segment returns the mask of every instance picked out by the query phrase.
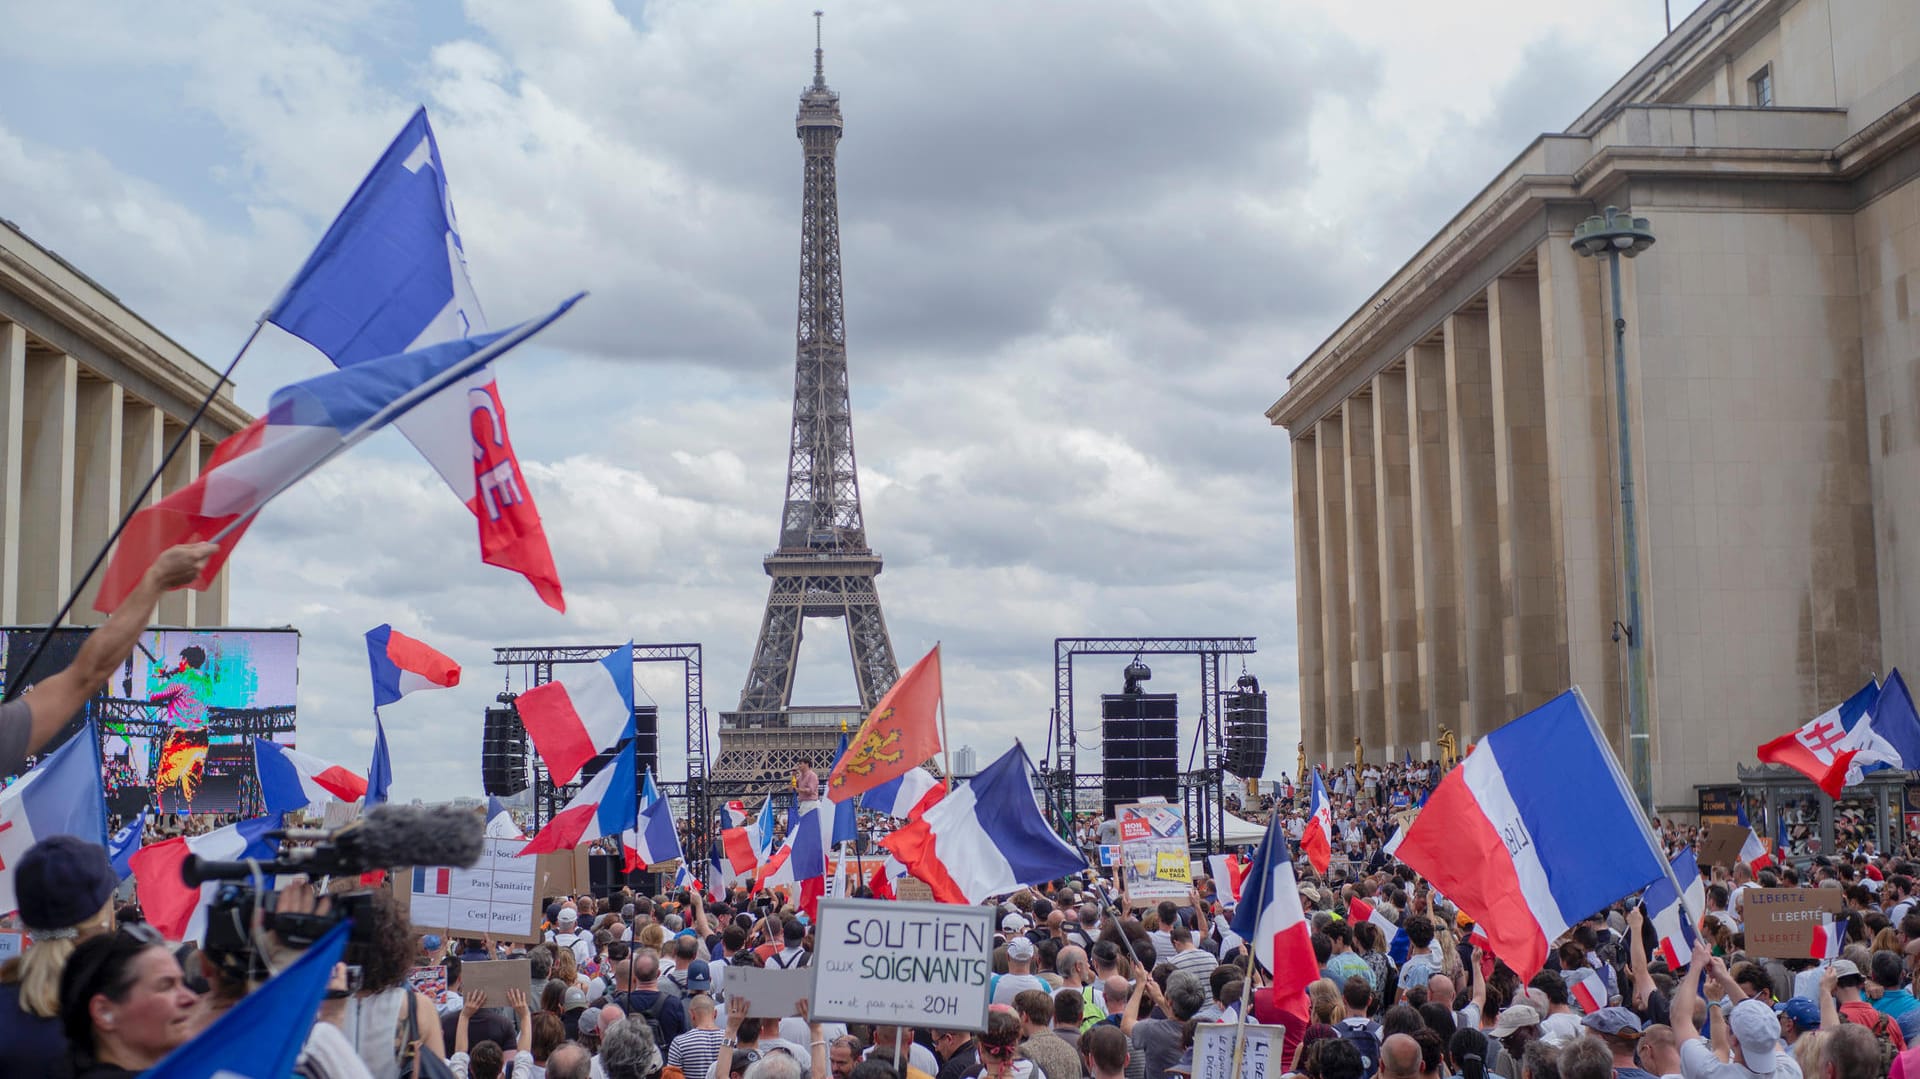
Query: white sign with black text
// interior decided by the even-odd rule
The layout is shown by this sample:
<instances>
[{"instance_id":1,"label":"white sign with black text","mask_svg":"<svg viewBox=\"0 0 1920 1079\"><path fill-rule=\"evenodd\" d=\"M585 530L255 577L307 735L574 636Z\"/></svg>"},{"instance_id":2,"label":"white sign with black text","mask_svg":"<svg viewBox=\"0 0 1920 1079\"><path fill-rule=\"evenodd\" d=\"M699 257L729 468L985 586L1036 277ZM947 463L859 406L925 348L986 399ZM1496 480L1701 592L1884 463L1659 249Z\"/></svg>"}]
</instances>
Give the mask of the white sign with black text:
<instances>
[{"instance_id":1,"label":"white sign with black text","mask_svg":"<svg viewBox=\"0 0 1920 1079\"><path fill-rule=\"evenodd\" d=\"M978 1031L986 1030L996 911L990 907L874 900L822 898L815 930L814 981L810 1010L814 1019Z\"/></svg>"}]
</instances>

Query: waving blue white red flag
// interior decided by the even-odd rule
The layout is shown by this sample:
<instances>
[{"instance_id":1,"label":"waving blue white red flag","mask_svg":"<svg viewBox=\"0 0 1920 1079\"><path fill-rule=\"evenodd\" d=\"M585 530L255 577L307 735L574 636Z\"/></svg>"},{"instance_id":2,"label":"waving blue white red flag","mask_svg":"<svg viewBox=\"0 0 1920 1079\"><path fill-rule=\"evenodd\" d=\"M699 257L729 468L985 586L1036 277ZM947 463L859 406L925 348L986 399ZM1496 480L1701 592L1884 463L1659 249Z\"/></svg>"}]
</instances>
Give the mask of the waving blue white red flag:
<instances>
[{"instance_id":1,"label":"waving blue white red flag","mask_svg":"<svg viewBox=\"0 0 1920 1079\"><path fill-rule=\"evenodd\" d=\"M557 664L552 680L521 693L515 703L528 735L556 783L570 783L586 763L630 733L634 723L634 702L632 645L631 641L596 662Z\"/></svg>"},{"instance_id":2,"label":"waving blue white red flag","mask_svg":"<svg viewBox=\"0 0 1920 1079\"><path fill-rule=\"evenodd\" d=\"M652 771L650 767L645 772L640 795L641 806L635 828L623 832L622 843L625 870L630 872L657 863L680 859L685 863L670 805L658 792Z\"/></svg>"},{"instance_id":3,"label":"waving blue white red flag","mask_svg":"<svg viewBox=\"0 0 1920 1079\"><path fill-rule=\"evenodd\" d=\"M1080 871L1086 867L1086 858L1054 834L1040 811L1030 778L1031 762L1020 743L904 827L881 841L916 877L929 885L936 901L970 903Z\"/></svg>"},{"instance_id":4,"label":"waving blue white red flag","mask_svg":"<svg viewBox=\"0 0 1920 1079\"><path fill-rule=\"evenodd\" d=\"M471 284L445 169L424 107L414 113L365 178L267 315L267 320L312 344L338 367L383 362L382 357L485 332L487 323ZM525 575L544 603L564 612L564 598L543 528L507 432L506 410L490 367L480 366L420 408L399 426L477 519L482 561Z\"/></svg>"},{"instance_id":5,"label":"waving blue white red flag","mask_svg":"<svg viewBox=\"0 0 1920 1079\"><path fill-rule=\"evenodd\" d=\"M284 813L324 805L333 800L353 802L368 792L368 780L345 768L265 738L257 738L254 743L256 767L262 799L269 813Z\"/></svg>"},{"instance_id":6,"label":"waving blue white red flag","mask_svg":"<svg viewBox=\"0 0 1920 1079\"><path fill-rule=\"evenodd\" d=\"M1663 876L1648 887L1642 897L1649 929L1655 935L1655 946L1665 960L1669 970L1677 971L1691 962L1693 950L1698 941L1695 921L1704 914L1704 885L1700 877L1694 852L1689 847L1671 860L1671 879Z\"/></svg>"},{"instance_id":7,"label":"waving blue white red flag","mask_svg":"<svg viewBox=\"0 0 1920 1079\"><path fill-rule=\"evenodd\" d=\"M635 739L629 738L623 749L615 755L611 764L602 768L521 850L518 856L572 849L589 840L618 835L636 828L638 799Z\"/></svg>"},{"instance_id":8,"label":"waving blue white red flag","mask_svg":"<svg viewBox=\"0 0 1920 1079\"><path fill-rule=\"evenodd\" d=\"M1285 836L1279 831L1277 813L1249 864L1230 926L1234 934L1250 943L1255 957L1272 975L1272 997L1278 1005L1301 1014L1307 1013L1302 999L1308 986L1321 976L1312 943L1312 933L1305 916Z\"/></svg>"},{"instance_id":9,"label":"waving blue white red flag","mask_svg":"<svg viewBox=\"0 0 1920 1079\"><path fill-rule=\"evenodd\" d=\"M390 624L382 624L366 633L373 688L373 701L376 708L396 703L408 694L422 690L453 687L459 684L461 667L449 657L421 641L393 629Z\"/></svg>"},{"instance_id":10,"label":"waving blue white red flag","mask_svg":"<svg viewBox=\"0 0 1920 1079\"><path fill-rule=\"evenodd\" d=\"M1320 774L1317 768L1313 774L1308 818L1304 825L1300 841L1301 849L1316 872L1323 875L1327 873L1331 863L1332 841L1332 824L1329 800Z\"/></svg>"},{"instance_id":11,"label":"waving blue white red flag","mask_svg":"<svg viewBox=\"0 0 1920 1079\"><path fill-rule=\"evenodd\" d=\"M440 344L327 374L278 389L271 397L267 414L220 443L198 477L186 486L133 515L116 546L94 605L106 613L119 606L138 584L150 564L167 548L184 543L212 541L219 547L190 588L206 590L261 509L285 490L440 392L531 338L567 311L580 297L574 296L549 313L502 331Z\"/></svg>"},{"instance_id":12,"label":"waving blue white red flag","mask_svg":"<svg viewBox=\"0 0 1920 1079\"><path fill-rule=\"evenodd\" d=\"M1394 855L1424 877L1485 931L1494 953L1526 980L1541 969L1551 946L1570 926L1666 875L1667 864L1611 750L1577 691L1569 691L1488 734L1465 760L1442 779L1425 807L1400 837ZM1579 784L1580 798L1567 797L1570 782Z\"/></svg>"},{"instance_id":13,"label":"waving blue white red flag","mask_svg":"<svg viewBox=\"0 0 1920 1079\"><path fill-rule=\"evenodd\" d=\"M10 913L18 908L14 888L14 871L21 857L38 841L61 833L104 845L108 842L108 819L96 727L90 718L73 737L45 757L0 794L0 913Z\"/></svg>"}]
</instances>

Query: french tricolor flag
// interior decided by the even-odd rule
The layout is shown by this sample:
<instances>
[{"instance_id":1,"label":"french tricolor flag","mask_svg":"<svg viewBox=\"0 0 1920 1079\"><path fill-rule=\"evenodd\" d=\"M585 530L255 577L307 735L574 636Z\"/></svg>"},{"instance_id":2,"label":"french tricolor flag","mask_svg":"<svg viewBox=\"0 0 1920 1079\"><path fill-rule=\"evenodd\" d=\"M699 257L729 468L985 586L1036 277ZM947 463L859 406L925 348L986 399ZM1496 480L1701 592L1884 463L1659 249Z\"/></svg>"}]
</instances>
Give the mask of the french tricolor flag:
<instances>
[{"instance_id":1,"label":"french tricolor flag","mask_svg":"<svg viewBox=\"0 0 1920 1079\"><path fill-rule=\"evenodd\" d=\"M935 804L945 793L945 786L924 768L916 768L904 774L861 793L858 797L859 808L898 818L910 819Z\"/></svg>"},{"instance_id":2,"label":"french tricolor flag","mask_svg":"<svg viewBox=\"0 0 1920 1079\"><path fill-rule=\"evenodd\" d=\"M1030 780L1031 762L1019 742L960 789L946 795L917 819L888 836L882 844L932 889L936 901L974 904L985 898L1085 870L1086 858L1054 834L1042 816Z\"/></svg>"},{"instance_id":3,"label":"french tricolor flag","mask_svg":"<svg viewBox=\"0 0 1920 1079\"><path fill-rule=\"evenodd\" d=\"M597 662L556 665L553 680L518 695L517 708L530 739L545 762L554 783L570 783L584 765L603 749L612 746L634 722L634 703L632 646L630 641Z\"/></svg>"},{"instance_id":4,"label":"french tricolor flag","mask_svg":"<svg viewBox=\"0 0 1920 1079\"><path fill-rule=\"evenodd\" d=\"M1775 859L1764 843L1752 828L1744 804L1736 806L1736 824L1749 830L1738 856L1739 860L1756 873L1775 864Z\"/></svg>"},{"instance_id":5,"label":"french tricolor flag","mask_svg":"<svg viewBox=\"0 0 1920 1079\"><path fill-rule=\"evenodd\" d=\"M1698 939L1694 924L1697 917L1704 912L1704 885L1700 878L1694 852L1688 848L1671 861L1673 881L1663 877L1649 886L1643 896L1643 903L1657 939L1657 946L1670 971L1677 971L1691 962L1693 949Z\"/></svg>"},{"instance_id":6,"label":"french tricolor flag","mask_svg":"<svg viewBox=\"0 0 1920 1079\"><path fill-rule=\"evenodd\" d=\"M826 855L832 823L831 811L823 811L823 806L832 804L816 801L803 804L798 812L790 815L787 839L771 858L762 862L755 875L754 891L782 884L799 886L798 906L811 918L817 915L817 901L825 892L827 877Z\"/></svg>"},{"instance_id":7,"label":"french tricolor flag","mask_svg":"<svg viewBox=\"0 0 1920 1079\"><path fill-rule=\"evenodd\" d=\"M1590 967L1581 967L1564 974L1569 994L1585 1014L1590 1015L1607 1006L1610 998L1607 988L1598 973Z\"/></svg>"},{"instance_id":8,"label":"french tricolor flag","mask_svg":"<svg viewBox=\"0 0 1920 1079\"><path fill-rule=\"evenodd\" d=\"M108 819L102 780L102 767L95 724L89 719L80 731L0 793L0 911L11 912L18 908L14 885L14 871L21 857L38 841L63 833L96 843L106 844Z\"/></svg>"},{"instance_id":9,"label":"french tricolor flag","mask_svg":"<svg viewBox=\"0 0 1920 1079\"><path fill-rule=\"evenodd\" d=\"M1317 770L1313 773L1309 814L1301 835L1300 844L1301 849L1316 872L1323 875L1327 873L1331 862L1332 832L1330 808L1326 792L1320 774Z\"/></svg>"},{"instance_id":10,"label":"french tricolor flag","mask_svg":"<svg viewBox=\"0 0 1920 1079\"><path fill-rule=\"evenodd\" d=\"M625 831L622 837L625 870L629 871L676 859L684 859L670 805L658 792L650 767L645 774L641 795L642 807L639 812L635 828Z\"/></svg>"},{"instance_id":11,"label":"french tricolor flag","mask_svg":"<svg viewBox=\"0 0 1920 1079\"><path fill-rule=\"evenodd\" d=\"M1234 902L1238 902L1250 864L1234 854L1208 855L1209 871L1214 880L1217 892Z\"/></svg>"},{"instance_id":12,"label":"french tricolor flag","mask_svg":"<svg viewBox=\"0 0 1920 1079\"><path fill-rule=\"evenodd\" d=\"M638 799L635 748L630 740L624 750L615 756L612 765L601 769L518 853L522 856L574 848L584 841L621 834L636 828Z\"/></svg>"},{"instance_id":13,"label":"french tricolor flag","mask_svg":"<svg viewBox=\"0 0 1920 1079\"><path fill-rule=\"evenodd\" d=\"M255 742L256 765L262 797L270 813L284 813L324 804L333 799L352 802L366 795L368 786L365 778L342 767L279 744L267 738L257 738Z\"/></svg>"},{"instance_id":14,"label":"french tricolor flag","mask_svg":"<svg viewBox=\"0 0 1920 1079\"><path fill-rule=\"evenodd\" d=\"M1363 899L1356 898L1350 901L1348 915L1349 922L1355 924L1366 922L1375 926L1382 935L1382 940L1389 943L1389 956L1397 964L1405 964L1411 947L1410 939L1402 928Z\"/></svg>"},{"instance_id":15,"label":"french tricolor flag","mask_svg":"<svg viewBox=\"0 0 1920 1079\"><path fill-rule=\"evenodd\" d=\"M447 867L416 867L413 872L412 893L417 894L444 896L451 894L450 880L451 870Z\"/></svg>"},{"instance_id":16,"label":"french tricolor flag","mask_svg":"<svg viewBox=\"0 0 1920 1079\"><path fill-rule=\"evenodd\" d=\"M1577 690L1567 692L1488 734L1468 757L1441 780L1422 811L1403 832L1394 853L1484 929L1495 953L1525 981L1541 969L1551 946L1573 923L1666 875L1667 865L1610 749ZM1581 797L1568 798L1569 783L1577 784Z\"/></svg>"},{"instance_id":17,"label":"french tricolor flag","mask_svg":"<svg viewBox=\"0 0 1920 1079\"><path fill-rule=\"evenodd\" d=\"M367 631L366 638L372 675L374 706L378 708L395 703L409 693L425 689L450 688L458 685L461 672L459 665L443 654L420 641L392 629L388 623Z\"/></svg>"},{"instance_id":18,"label":"french tricolor flag","mask_svg":"<svg viewBox=\"0 0 1920 1079\"><path fill-rule=\"evenodd\" d=\"M1273 1001L1286 1009L1304 1014L1304 989L1321 976L1313 948L1311 932L1304 913L1285 838L1278 827L1276 814L1252 859L1230 927L1233 933L1250 943L1255 957L1271 972Z\"/></svg>"},{"instance_id":19,"label":"french tricolor flag","mask_svg":"<svg viewBox=\"0 0 1920 1079\"><path fill-rule=\"evenodd\" d=\"M1841 955L1846 939L1848 919L1843 917L1825 921L1814 928L1809 955L1815 959L1829 961L1836 959Z\"/></svg>"},{"instance_id":20,"label":"french tricolor flag","mask_svg":"<svg viewBox=\"0 0 1920 1079\"><path fill-rule=\"evenodd\" d=\"M135 882L135 894L146 920L168 940L203 940L206 926L207 910L222 883L211 881L194 888L182 883L181 867L189 854L210 860L272 859L279 843L269 835L283 826L280 814L272 813L266 816L245 820L199 836L177 837L142 848L129 858Z\"/></svg>"}]
</instances>

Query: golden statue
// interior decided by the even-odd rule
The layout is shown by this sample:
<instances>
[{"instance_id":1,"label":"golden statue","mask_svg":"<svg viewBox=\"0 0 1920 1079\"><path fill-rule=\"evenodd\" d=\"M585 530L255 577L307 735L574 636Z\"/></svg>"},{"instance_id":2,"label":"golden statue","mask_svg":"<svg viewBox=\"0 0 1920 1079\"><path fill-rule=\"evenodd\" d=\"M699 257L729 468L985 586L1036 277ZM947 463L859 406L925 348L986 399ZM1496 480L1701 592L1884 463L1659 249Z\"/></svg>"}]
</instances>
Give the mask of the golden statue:
<instances>
[{"instance_id":1,"label":"golden statue","mask_svg":"<svg viewBox=\"0 0 1920 1079\"><path fill-rule=\"evenodd\" d=\"M1298 775L1297 784L1304 787L1307 782L1307 757L1303 741L1298 744Z\"/></svg>"},{"instance_id":2,"label":"golden statue","mask_svg":"<svg viewBox=\"0 0 1920 1079\"><path fill-rule=\"evenodd\" d=\"M1439 754L1440 763L1443 771L1452 769L1458 762L1458 748L1456 736L1448 727L1442 725L1439 729L1440 733L1436 742Z\"/></svg>"},{"instance_id":3,"label":"golden statue","mask_svg":"<svg viewBox=\"0 0 1920 1079\"><path fill-rule=\"evenodd\" d=\"M1361 739L1356 737L1353 742L1354 766L1356 773L1364 769L1364 754L1363 745Z\"/></svg>"}]
</instances>

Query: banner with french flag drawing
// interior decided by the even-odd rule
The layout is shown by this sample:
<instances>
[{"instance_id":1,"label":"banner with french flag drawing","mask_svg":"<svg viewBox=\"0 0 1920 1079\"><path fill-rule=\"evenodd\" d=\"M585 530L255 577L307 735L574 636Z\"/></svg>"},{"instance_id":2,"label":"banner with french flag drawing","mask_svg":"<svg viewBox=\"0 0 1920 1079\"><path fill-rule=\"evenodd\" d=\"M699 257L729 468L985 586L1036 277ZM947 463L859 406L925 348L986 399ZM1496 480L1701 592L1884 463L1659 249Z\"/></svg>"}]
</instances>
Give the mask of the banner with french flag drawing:
<instances>
[{"instance_id":1,"label":"banner with french flag drawing","mask_svg":"<svg viewBox=\"0 0 1920 1079\"><path fill-rule=\"evenodd\" d=\"M323 806L335 798L351 803L367 794L368 784L365 778L343 767L282 745L267 738L258 738L254 741L257 771L262 799L270 813L290 812L313 806Z\"/></svg>"},{"instance_id":2,"label":"banner with french flag drawing","mask_svg":"<svg viewBox=\"0 0 1920 1079\"><path fill-rule=\"evenodd\" d=\"M1030 779L1031 761L1018 741L1013 747L969 781L881 842L918 878L929 885L937 902L977 903L986 898L1085 870L1086 858L1054 834L1042 816Z\"/></svg>"},{"instance_id":3,"label":"banner with french flag drawing","mask_svg":"<svg viewBox=\"0 0 1920 1079\"><path fill-rule=\"evenodd\" d=\"M365 633L372 678L374 707L378 708L396 703L409 693L429 689L454 687L460 683L461 667L449 657L421 641L392 629L391 624L383 624Z\"/></svg>"},{"instance_id":4,"label":"banner with french flag drawing","mask_svg":"<svg viewBox=\"0 0 1920 1079\"><path fill-rule=\"evenodd\" d=\"M97 610L110 613L133 591L154 559L168 548L183 543L212 541L219 547L190 588L206 590L262 508L282 492L472 372L509 352L560 317L580 298L577 294L549 313L499 332L447 342L322 375L274 391L266 414L220 443L198 477L186 486L133 515L116 546L94 603Z\"/></svg>"},{"instance_id":5,"label":"banner with french flag drawing","mask_svg":"<svg viewBox=\"0 0 1920 1079\"><path fill-rule=\"evenodd\" d=\"M555 664L553 680L520 693L516 705L528 735L556 784L570 783L587 762L625 736L634 723L634 702L632 641L628 641L597 662Z\"/></svg>"},{"instance_id":6,"label":"banner with french flag drawing","mask_svg":"<svg viewBox=\"0 0 1920 1079\"><path fill-rule=\"evenodd\" d=\"M416 894L442 896L451 895L451 869L447 867L416 867L413 871L412 892Z\"/></svg>"},{"instance_id":7,"label":"banner with french flag drawing","mask_svg":"<svg viewBox=\"0 0 1920 1079\"><path fill-rule=\"evenodd\" d=\"M483 333L488 325L471 284L445 169L424 107L407 121L266 315L267 320L308 342L341 368L378 362L391 354ZM508 434L505 406L490 366L480 366L430 400L399 427L476 518L483 562L523 574L544 603L564 612L564 597L543 527Z\"/></svg>"},{"instance_id":8,"label":"banner with french flag drawing","mask_svg":"<svg viewBox=\"0 0 1920 1079\"><path fill-rule=\"evenodd\" d=\"M1425 808L1400 835L1394 853L1484 929L1494 953L1526 981L1542 968L1553 942L1580 920L1666 875L1668 865L1611 750L1578 690L1571 690L1489 733L1435 788Z\"/></svg>"},{"instance_id":9,"label":"banner with french flag drawing","mask_svg":"<svg viewBox=\"0 0 1920 1079\"><path fill-rule=\"evenodd\" d=\"M109 844L108 823L98 739L94 722L89 718L78 732L0 793L0 913L10 913L18 909L13 876L19 860L37 841L56 835L72 835L103 846Z\"/></svg>"}]
</instances>

